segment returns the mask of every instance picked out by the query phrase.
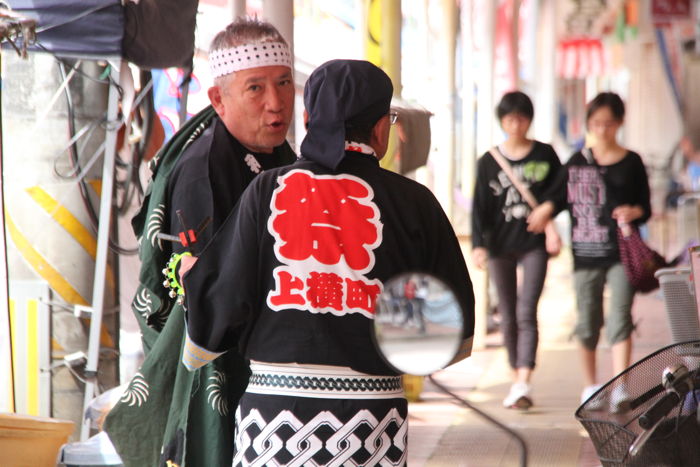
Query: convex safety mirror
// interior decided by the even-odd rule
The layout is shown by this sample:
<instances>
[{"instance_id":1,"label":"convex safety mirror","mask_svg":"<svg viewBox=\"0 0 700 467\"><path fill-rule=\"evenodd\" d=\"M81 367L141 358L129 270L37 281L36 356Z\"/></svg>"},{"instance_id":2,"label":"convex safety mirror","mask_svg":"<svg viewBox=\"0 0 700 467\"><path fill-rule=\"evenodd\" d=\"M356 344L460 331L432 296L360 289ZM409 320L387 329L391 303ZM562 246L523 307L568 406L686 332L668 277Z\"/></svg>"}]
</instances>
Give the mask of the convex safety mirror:
<instances>
[{"instance_id":1,"label":"convex safety mirror","mask_svg":"<svg viewBox=\"0 0 700 467\"><path fill-rule=\"evenodd\" d=\"M423 273L407 273L395 277L385 282L383 292L379 295L375 312L374 330L377 347L387 362L400 372L416 375L428 375L468 355L471 348L471 342L465 343L463 339L463 314L456 296L447 284L434 276Z\"/></svg>"}]
</instances>

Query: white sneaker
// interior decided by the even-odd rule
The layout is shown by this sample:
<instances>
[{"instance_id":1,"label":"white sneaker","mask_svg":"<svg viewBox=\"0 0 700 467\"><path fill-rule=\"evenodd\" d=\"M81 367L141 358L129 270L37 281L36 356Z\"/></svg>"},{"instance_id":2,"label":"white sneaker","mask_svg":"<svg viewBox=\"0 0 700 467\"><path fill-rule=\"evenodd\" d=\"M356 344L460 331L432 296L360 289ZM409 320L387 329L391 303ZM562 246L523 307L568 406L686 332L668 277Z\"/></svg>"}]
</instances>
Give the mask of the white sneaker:
<instances>
[{"instance_id":1,"label":"white sneaker","mask_svg":"<svg viewBox=\"0 0 700 467\"><path fill-rule=\"evenodd\" d=\"M615 388L610 397L610 409L612 413L623 413L627 412L631 410L631 406L632 398L622 385Z\"/></svg>"},{"instance_id":2,"label":"white sneaker","mask_svg":"<svg viewBox=\"0 0 700 467\"><path fill-rule=\"evenodd\" d=\"M595 384L593 385L585 386L581 394L580 403L583 404L587 402L603 385ZM599 410L602 406L602 404L590 404L586 409L593 410Z\"/></svg>"},{"instance_id":3,"label":"white sneaker","mask_svg":"<svg viewBox=\"0 0 700 467\"><path fill-rule=\"evenodd\" d=\"M531 396L531 389L532 391L531 384L519 382L520 383L515 383L511 386L509 394L503 401L503 407L524 410L529 409L533 404Z\"/></svg>"}]
</instances>

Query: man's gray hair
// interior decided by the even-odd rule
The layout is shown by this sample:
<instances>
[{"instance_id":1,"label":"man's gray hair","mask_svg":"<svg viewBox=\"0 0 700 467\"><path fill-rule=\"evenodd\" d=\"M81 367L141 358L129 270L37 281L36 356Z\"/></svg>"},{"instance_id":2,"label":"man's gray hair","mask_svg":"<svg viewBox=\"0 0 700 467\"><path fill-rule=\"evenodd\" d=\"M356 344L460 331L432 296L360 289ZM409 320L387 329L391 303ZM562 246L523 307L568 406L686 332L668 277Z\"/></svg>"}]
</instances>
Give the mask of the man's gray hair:
<instances>
[{"instance_id":1,"label":"man's gray hair","mask_svg":"<svg viewBox=\"0 0 700 467\"><path fill-rule=\"evenodd\" d=\"M210 47L209 52L231 47L236 47L244 44L268 42L281 42L288 46L287 42L274 26L268 22L262 21L257 18L245 17L239 17L216 35L212 41Z\"/></svg>"}]
</instances>

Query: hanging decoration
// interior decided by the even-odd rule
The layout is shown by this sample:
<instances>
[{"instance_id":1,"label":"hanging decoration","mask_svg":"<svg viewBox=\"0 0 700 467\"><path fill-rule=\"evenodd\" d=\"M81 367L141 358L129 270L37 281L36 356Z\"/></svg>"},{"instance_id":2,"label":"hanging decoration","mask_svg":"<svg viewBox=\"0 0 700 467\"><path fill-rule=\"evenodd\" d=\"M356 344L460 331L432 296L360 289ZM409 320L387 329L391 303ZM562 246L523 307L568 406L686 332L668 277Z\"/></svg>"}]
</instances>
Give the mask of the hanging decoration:
<instances>
[{"instance_id":1,"label":"hanging decoration","mask_svg":"<svg viewBox=\"0 0 700 467\"><path fill-rule=\"evenodd\" d=\"M566 17L563 37L559 41L557 49L557 75L564 79L582 79L588 76L598 76L604 73L607 63L604 49L601 38L607 27L607 3L603 0L572 0L568 3L572 10Z\"/></svg>"}]
</instances>

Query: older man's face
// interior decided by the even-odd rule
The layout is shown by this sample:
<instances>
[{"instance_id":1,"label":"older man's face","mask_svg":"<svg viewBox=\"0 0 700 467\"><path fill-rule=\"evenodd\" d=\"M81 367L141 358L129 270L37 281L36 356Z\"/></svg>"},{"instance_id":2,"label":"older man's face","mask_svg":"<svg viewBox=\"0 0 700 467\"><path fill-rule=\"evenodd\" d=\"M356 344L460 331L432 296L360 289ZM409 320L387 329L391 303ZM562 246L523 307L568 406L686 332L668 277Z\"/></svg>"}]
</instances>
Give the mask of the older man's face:
<instances>
[{"instance_id":1,"label":"older man's face","mask_svg":"<svg viewBox=\"0 0 700 467\"><path fill-rule=\"evenodd\" d=\"M221 80L220 85L216 85L209 89L209 96L212 104L228 130L239 142L252 151L266 153L272 152L273 148L283 143L293 115L294 85L291 70L285 66L267 66L237 71Z\"/></svg>"}]
</instances>

